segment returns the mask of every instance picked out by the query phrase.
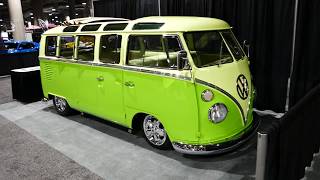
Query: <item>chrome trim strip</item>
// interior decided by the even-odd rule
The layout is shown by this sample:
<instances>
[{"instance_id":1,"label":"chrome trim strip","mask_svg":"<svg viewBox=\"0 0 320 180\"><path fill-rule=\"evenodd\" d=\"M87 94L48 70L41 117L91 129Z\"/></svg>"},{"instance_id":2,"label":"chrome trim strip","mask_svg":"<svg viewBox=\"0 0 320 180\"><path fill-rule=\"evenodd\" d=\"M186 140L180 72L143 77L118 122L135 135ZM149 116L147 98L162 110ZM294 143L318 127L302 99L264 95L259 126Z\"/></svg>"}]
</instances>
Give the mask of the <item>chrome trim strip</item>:
<instances>
[{"instance_id":1,"label":"chrome trim strip","mask_svg":"<svg viewBox=\"0 0 320 180\"><path fill-rule=\"evenodd\" d=\"M221 92L230 98L231 100L235 102L239 109L241 113L243 120L244 124L248 123L247 122L246 120L247 118L245 117L243 109L238 101L230 94L221 88L217 86L202 80L196 78L195 81L197 83L210 87L217 90Z\"/></svg>"},{"instance_id":2,"label":"chrome trim strip","mask_svg":"<svg viewBox=\"0 0 320 180\"><path fill-rule=\"evenodd\" d=\"M128 70L147 73L152 74L154 74L162 76L172 77L178 79L187 80L191 80L191 77L183 76L172 73L167 73L159 71L152 70L148 69L138 68L134 67L124 66L123 69Z\"/></svg>"},{"instance_id":3,"label":"chrome trim strip","mask_svg":"<svg viewBox=\"0 0 320 180\"><path fill-rule=\"evenodd\" d=\"M117 64L99 63L91 61L84 61L78 60L66 59L55 57L38 57L48 60L50 60L62 62L76 64L81 64L95 66L108 67L113 68L126 70L131 71L140 72L157 75L163 76L170 77L183 80L191 81L192 78L187 76L179 75L172 73L163 72L154 70L146 69L140 67L126 66L121 65Z\"/></svg>"}]
</instances>

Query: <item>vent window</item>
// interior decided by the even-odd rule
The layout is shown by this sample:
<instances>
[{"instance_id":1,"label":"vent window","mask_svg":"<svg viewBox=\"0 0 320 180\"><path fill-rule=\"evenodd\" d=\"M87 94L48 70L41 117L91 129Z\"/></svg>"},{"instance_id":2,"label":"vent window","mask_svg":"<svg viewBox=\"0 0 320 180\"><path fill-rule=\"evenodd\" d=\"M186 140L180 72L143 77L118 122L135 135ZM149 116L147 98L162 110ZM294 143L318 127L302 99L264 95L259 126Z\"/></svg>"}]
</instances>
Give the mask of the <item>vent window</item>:
<instances>
[{"instance_id":1,"label":"vent window","mask_svg":"<svg viewBox=\"0 0 320 180\"><path fill-rule=\"evenodd\" d=\"M78 28L80 26L69 26L65 28L64 27L63 32L75 32Z\"/></svg>"},{"instance_id":2,"label":"vent window","mask_svg":"<svg viewBox=\"0 0 320 180\"><path fill-rule=\"evenodd\" d=\"M94 25L87 25L82 27L81 31L97 31L101 25L102 24L96 24Z\"/></svg>"},{"instance_id":3,"label":"vent window","mask_svg":"<svg viewBox=\"0 0 320 180\"><path fill-rule=\"evenodd\" d=\"M129 23L119 23L117 24L109 24L105 26L103 30L106 31L111 31L124 30L128 24Z\"/></svg>"},{"instance_id":4,"label":"vent window","mask_svg":"<svg viewBox=\"0 0 320 180\"><path fill-rule=\"evenodd\" d=\"M159 29L165 24L163 23L138 23L133 26L133 30L146 30L155 29Z\"/></svg>"}]
</instances>

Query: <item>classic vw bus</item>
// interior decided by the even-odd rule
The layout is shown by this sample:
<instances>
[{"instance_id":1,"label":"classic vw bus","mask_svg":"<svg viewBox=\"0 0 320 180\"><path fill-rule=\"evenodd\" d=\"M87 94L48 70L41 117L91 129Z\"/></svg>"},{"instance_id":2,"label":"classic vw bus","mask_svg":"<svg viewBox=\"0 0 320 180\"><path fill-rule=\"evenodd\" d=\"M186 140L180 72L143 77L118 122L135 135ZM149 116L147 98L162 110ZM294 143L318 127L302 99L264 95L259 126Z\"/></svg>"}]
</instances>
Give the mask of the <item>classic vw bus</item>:
<instances>
[{"instance_id":1,"label":"classic vw bus","mask_svg":"<svg viewBox=\"0 0 320 180\"><path fill-rule=\"evenodd\" d=\"M41 40L40 57L41 75L44 97L52 99L57 112L62 115L67 115L73 109L103 118L126 127L133 131L142 130L146 139L152 146L162 149L172 146L177 151L188 154L211 154L225 152L237 147L250 137L257 124L253 119L252 110L252 104L254 97L248 59L233 34L229 25L225 22L218 19L199 17L148 17L130 21L119 21L99 22L57 27L44 33Z\"/></svg>"}]
</instances>

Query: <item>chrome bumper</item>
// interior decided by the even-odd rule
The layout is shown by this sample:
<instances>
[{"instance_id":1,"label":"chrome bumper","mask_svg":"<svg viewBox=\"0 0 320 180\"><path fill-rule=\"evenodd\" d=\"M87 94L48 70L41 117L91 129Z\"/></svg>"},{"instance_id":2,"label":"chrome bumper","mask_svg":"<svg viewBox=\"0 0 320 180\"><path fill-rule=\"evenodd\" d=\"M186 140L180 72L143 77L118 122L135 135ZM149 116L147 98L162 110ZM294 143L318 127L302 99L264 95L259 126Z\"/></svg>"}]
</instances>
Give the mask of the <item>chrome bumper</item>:
<instances>
[{"instance_id":1,"label":"chrome bumper","mask_svg":"<svg viewBox=\"0 0 320 180\"><path fill-rule=\"evenodd\" d=\"M247 132L237 139L221 143L216 144L204 145L196 145L186 144L175 142L172 143L174 149L179 152L184 154L199 155L206 155L219 154L231 151L235 149L243 144L247 141L253 136L254 136L260 122L259 120L253 120L252 124L246 129L251 129L247 131Z\"/></svg>"}]
</instances>

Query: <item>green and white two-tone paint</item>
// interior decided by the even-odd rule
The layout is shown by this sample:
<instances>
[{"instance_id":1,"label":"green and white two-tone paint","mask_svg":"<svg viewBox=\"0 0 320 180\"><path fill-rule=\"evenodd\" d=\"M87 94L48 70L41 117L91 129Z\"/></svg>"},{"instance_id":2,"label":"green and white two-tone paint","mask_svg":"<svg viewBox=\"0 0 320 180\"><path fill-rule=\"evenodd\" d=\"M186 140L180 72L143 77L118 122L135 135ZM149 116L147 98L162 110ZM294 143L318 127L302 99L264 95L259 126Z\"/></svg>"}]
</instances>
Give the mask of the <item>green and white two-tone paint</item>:
<instances>
[{"instance_id":1,"label":"green and white two-tone paint","mask_svg":"<svg viewBox=\"0 0 320 180\"><path fill-rule=\"evenodd\" d=\"M196 17L148 17L130 21L121 20L105 22L100 22L71 26L61 26L50 30L44 33L41 40L40 53L41 80L45 97L52 98L58 113L65 115L72 109L91 114L124 126L133 130L142 130L148 142L153 146L160 148L165 148L172 145L174 149L180 152L190 154L208 154L225 152L241 145L254 131L256 124L253 118L252 107L254 96L254 88L251 81L248 59L232 32L230 26L224 21L212 18Z\"/></svg>"}]
</instances>

